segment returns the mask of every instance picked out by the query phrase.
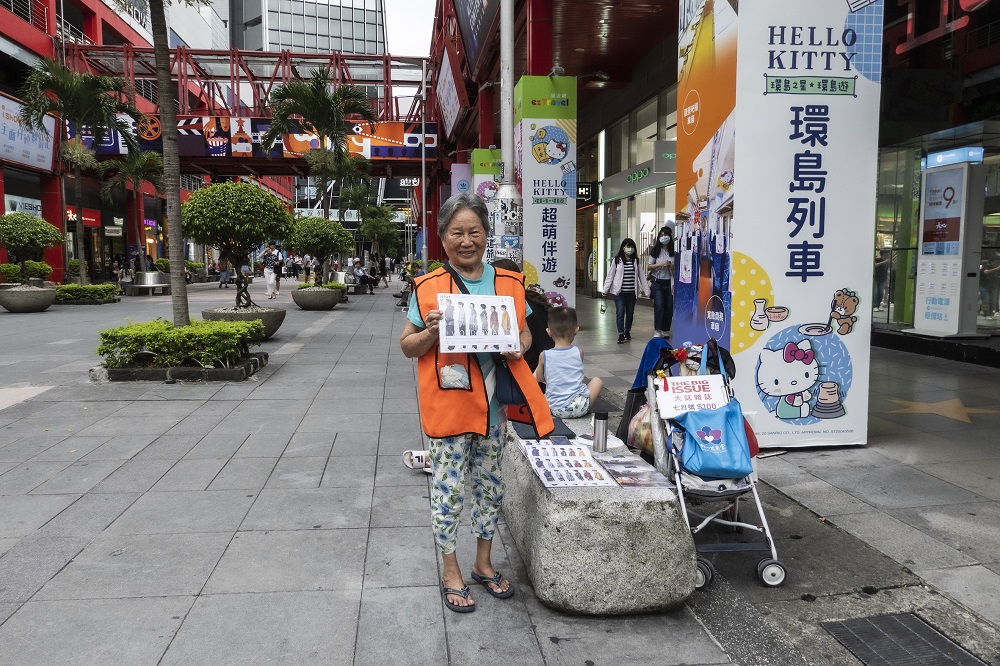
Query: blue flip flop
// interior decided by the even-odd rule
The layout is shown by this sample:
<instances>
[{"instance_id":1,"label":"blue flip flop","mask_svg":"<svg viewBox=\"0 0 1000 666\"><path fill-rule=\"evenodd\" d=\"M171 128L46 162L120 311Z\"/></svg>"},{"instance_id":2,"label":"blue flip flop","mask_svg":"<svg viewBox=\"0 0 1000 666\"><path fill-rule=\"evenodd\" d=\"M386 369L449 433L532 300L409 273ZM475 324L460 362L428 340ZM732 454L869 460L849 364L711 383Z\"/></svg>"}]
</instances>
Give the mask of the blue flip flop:
<instances>
[{"instance_id":1,"label":"blue flip flop","mask_svg":"<svg viewBox=\"0 0 1000 666\"><path fill-rule=\"evenodd\" d=\"M491 583L499 588L504 580L502 574L498 571L491 577L479 575L475 571L471 571L471 575L474 581L482 585L489 594L498 599L507 599L514 595L514 584L508 581L508 587L506 591L500 592L495 591L490 585Z\"/></svg>"},{"instance_id":2,"label":"blue flip flop","mask_svg":"<svg viewBox=\"0 0 1000 666\"><path fill-rule=\"evenodd\" d=\"M442 585L442 592L445 604L449 610L458 613L468 613L476 611L475 605L462 606L448 600L448 595L460 596L464 599L468 599L470 592L468 586L458 589L446 587Z\"/></svg>"}]
</instances>

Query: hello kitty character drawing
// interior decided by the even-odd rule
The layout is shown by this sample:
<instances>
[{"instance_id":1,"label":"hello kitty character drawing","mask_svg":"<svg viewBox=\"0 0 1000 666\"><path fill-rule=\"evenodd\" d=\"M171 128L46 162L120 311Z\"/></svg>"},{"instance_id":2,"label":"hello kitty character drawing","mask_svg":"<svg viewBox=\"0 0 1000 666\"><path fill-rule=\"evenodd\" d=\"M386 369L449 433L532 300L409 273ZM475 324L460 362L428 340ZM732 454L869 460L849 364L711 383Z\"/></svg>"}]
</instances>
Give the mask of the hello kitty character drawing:
<instances>
[{"instance_id":1,"label":"hello kitty character drawing","mask_svg":"<svg viewBox=\"0 0 1000 666\"><path fill-rule=\"evenodd\" d=\"M809 340L803 339L797 343L789 342L781 349L762 349L760 356L760 362L757 372L757 381L758 389L767 396L780 398L773 413L780 419L796 419L810 416L810 406L809 401L812 397L811 389L819 382L819 362Z\"/></svg>"}]
</instances>

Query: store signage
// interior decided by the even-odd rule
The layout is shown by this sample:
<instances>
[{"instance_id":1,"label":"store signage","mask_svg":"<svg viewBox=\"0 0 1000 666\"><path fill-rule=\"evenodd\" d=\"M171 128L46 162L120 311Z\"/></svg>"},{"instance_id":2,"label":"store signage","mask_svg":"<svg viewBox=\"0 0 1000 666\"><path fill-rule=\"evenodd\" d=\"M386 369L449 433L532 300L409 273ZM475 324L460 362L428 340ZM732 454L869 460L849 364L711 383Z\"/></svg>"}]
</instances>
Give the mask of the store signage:
<instances>
[{"instance_id":1,"label":"store signage","mask_svg":"<svg viewBox=\"0 0 1000 666\"><path fill-rule=\"evenodd\" d=\"M157 220L153 219L143 219L144 226L148 229L156 229L158 225Z\"/></svg>"},{"instance_id":2,"label":"store signage","mask_svg":"<svg viewBox=\"0 0 1000 666\"><path fill-rule=\"evenodd\" d=\"M113 218L113 224L117 226L123 226L124 224L124 218L115 216Z\"/></svg>"},{"instance_id":3,"label":"store signage","mask_svg":"<svg viewBox=\"0 0 1000 666\"><path fill-rule=\"evenodd\" d=\"M455 0L453 3L466 53L466 59L470 69L475 73L479 59L488 49L482 48L491 41L496 33L496 29L493 25L497 15L500 4L497 0Z\"/></svg>"},{"instance_id":4,"label":"store signage","mask_svg":"<svg viewBox=\"0 0 1000 666\"><path fill-rule=\"evenodd\" d=\"M468 104L464 91L464 82L458 79L452 67L448 47L442 50L442 58L441 67L437 77L436 96L446 137L454 137L454 130L463 106Z\"/></svg>"},{"instance_id":5,"label":"store signage","mask_svg":"<svg viewBox=\"0 0 1000 666\"><path fill-rule=\"evenodd\" d=\"M947 151L929 154L926 158L921 158L921 170L966 162L971 163L981 163L984 159L984 147L964 147Z\"/></svg>"},{"instance_id":6,"label":"store signage","mask_svg":"<svg viewBox=\"0 0 1000 666\"><path fill-rule=\"evenodd\" d=\"M577 199L576 203L578 209L590 206L596 203L596 184L592 182L577 182Z\"/></svg>"},{"instance_id":7,"label":"store signage","mask_svg":"<svg viewBox=\"0 0 1000 666\"><path fill-rule=\"evenodd\" d=\"M638 182L649 175L650 171L648 167L640 170L634 171L628 174L626 181L633 184Z\"/></svg>"},{"instance_id":8,"label":"store signage","mask_svg":"<svg viewBox=\"0 0 1000 666\"><path fill-rule=\"evenodd\" d=\"M677 142L673 140L654 141L653 173L674 176L676 172L677 148Z\"/></svg>"},{"instance_id":9,"label":"store signage","mask_svg":"<svg viewBox=\"0 0 1000 666\"><path fill-rule=\"evenodd\" d=\"M576 296L576 274L577 116L577 81L575 77L555 76L524 76L516 85L514 91L515 117L515 154L514 175L523 198L523 218L512 223L494 223L494 234L498 243L497 256L506 256L516 261L522 257L527 287L544 293L552 305L574 307ZM521 238L520 247L514 246Z\"/></svg>"},{"instance_id":10,"label":"store signage","mask_svg":"<svg viewBox=\"0 0 1000 666\"><path fill-rule=\"evenodd\" d=\"M85 208L81 208L82 214L81 218L83 226L88 227L102 227L100 210ZM66 221L75 223L77 220L76 208L66 208Z\"/></svg>"},{"instance_id":11,"label":"store signage","mask_svg":"<svg viewBox=\"0 0 1000 666\"><path fill-rule=\"evenodd\" d=\"M6 194L4 196L5 212L9 213L14 212L21 212L30 214L38 217L42 217L42 208L41 201L37 199Z\"/></svg>"},{"instance_id":12,"label":"store signage","mask_svg":"<svg viewBox=\"0 0 1000 666\"><path fill-rule=\"evenodd\" d=\"M654 166L654 160L649 160L617 174L608 177L601 181L601 193L602 201L608 202L623 198L669 184L675 179L675 173L656 173Z\"/></svg>"},{"instance_id":13,"label":"store signage","mask_svg":"<svg viewBox=\"0 0 1000 666\"><path fill-rule=\"evenodd\" d=\"M108 226L104 228L104 233L106 237L123 237L123 228L116 226Z\"/></svg>"},{"instance_id":14,"label":"store signage","mask_svg":"<svg viewBox=\"0 0 1000 666\"><path fill-rule=\"evenodd\" d=\"M929 0L920 0L921 7L918 8L918 0L898 0L898 4L907 6L906 15L906 39L896 47L896 54L899 55L949 34L962 30L968 25L970 20L969 16L956 16L951 9L952 0L939 0L940 6L937 12L930 10ZM938 17L937 25L923 33L917 34L915 25L917 16ZM959 5L963 11L970 13L974 12L986 6L992 0L959 0ZM853 12L866 5L873 3L877 0L849 0Z\"/></svg>"},{"instance_id":15,"label":"store signage","mask_svg":"<svg viewBox=\"0 0 1000 666\"><path fill-rule=\"evenodd\" d=\"M489 203L495 198L499 185L499 181L502 176L503 166L501 151L497 149L474 149L471 154L472 163L471 167L472 177L472 186L475 193Z\"/></svg>"},{"instance_id":16,"label":"store signage","mask_svg":"<svg viewBox=\"0 0 1000 666\"><path fill-rule=\"evenodd\" d=\"M472 165L467 163L453 163L451 166L451 196L468 192L472 190L473 176L472 169Z\"/></svg>"},{"instance_id":17,"label":"store signage","mask_svg":"<svg viewBox=\"0 0 1000 666\"><path fill-rule=\"evenodd\" d=\"M38 131L29 131L17 120L23 107L20 103L5 95L0 94L0 160L46 171L52 171L54 158L55 132L55 120L50 116L45 116L42 123L48 134Z\"/></svg>"},{"instance_id":18,"label":"store signage","mask_svg":"<svg viewBox=\"0 0 1000 666\"><path fill-rule=\"evenodd\" d=\"M420 182L420 178L400 178L400 186L405 188L406 187L419 187Z\"/></svg>"}]
</instances>

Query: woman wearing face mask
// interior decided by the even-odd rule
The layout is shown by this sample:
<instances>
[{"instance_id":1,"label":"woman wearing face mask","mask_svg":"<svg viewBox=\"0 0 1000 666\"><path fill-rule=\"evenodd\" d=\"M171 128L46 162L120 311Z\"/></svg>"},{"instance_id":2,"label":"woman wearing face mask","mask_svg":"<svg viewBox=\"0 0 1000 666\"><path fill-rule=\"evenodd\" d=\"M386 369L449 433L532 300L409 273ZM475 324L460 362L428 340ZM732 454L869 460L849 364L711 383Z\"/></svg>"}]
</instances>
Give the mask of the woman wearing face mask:
<instances>
[{"instance_id":1,"label":"woman wearing face mask","mask_svg":"<svg viewBox=\"0 0 1000 666\"><path fill-rule=\"evenodd\" d=\"M659 230L657 238L648 248L649 260L648 267L651 271L652 281L650 288L654 307L654 323L655 335L666 338L672 327L673 304L673 297L671 285L671 279L674 261L674 248L672 228L668 226L664 226Z\"/></svg>"},{"instance_id":2,"label":"woman wearing face mask","mask_svg":"<svg viewBox=\"0 0 1000 666\"><path fill-rule=\"evenodd\" d=\"M636 245L632 239L626 238L622 241L619 251L615 256L603 287L603 291L614 296L616 311L616 322L619 335L617 343L622 344L631 339L630 331L632 323L637 295L648 296L649 286L636 254Z\"/></svg>"}]
</instances>

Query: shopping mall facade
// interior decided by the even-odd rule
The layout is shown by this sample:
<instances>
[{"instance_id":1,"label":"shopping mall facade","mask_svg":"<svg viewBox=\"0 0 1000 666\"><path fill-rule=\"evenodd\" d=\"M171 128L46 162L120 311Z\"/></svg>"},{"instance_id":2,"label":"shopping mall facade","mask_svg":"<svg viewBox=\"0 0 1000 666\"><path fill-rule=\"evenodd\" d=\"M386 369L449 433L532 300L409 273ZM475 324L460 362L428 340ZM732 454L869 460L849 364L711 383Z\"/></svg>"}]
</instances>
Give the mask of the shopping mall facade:
<instances>
[{"instance_id":1,"label":"shopping mall facade","mask_svg":"<svg viewBox=\"0 0 1000 666\"><path fill-rule=\"evenodd\" d=\"M645 249L660 225L678 222L674 174L655 163L677 151L678 19L698 13L725 15L712 5L726 0L680 0L676 2L560 2L556 0L527 0L515 3L515 82L523 75L545 76L555 72L578 77L577 199L575 284L578 298L598 296L609 258L617 251L621 239L630 237ZM981 245L986 266L1000 250L1000 2L933 0L884 2L883 80L879 133L876 234L871 240L872 271L877 257L888 259L881 302L869 300L875 325L903 328L913 325L922 155L968 146L983 147L986 179ZM453 156L440 165L445 179L454 162L468 162L471 149L500 145L498 2L439 0L431 58L438 64L436 71L457 71L457 95L441 77L435 82L437 95L460 105L453 122L446 121L441 154ZM1000 327L988 302L983 302L979 327ZM448 196L451 185L444 182L439 197ZM737 0L728 0L731 10L738 11Z\"/></svg>"}]
</instances>

